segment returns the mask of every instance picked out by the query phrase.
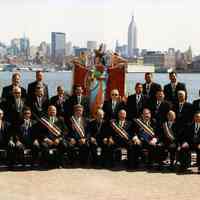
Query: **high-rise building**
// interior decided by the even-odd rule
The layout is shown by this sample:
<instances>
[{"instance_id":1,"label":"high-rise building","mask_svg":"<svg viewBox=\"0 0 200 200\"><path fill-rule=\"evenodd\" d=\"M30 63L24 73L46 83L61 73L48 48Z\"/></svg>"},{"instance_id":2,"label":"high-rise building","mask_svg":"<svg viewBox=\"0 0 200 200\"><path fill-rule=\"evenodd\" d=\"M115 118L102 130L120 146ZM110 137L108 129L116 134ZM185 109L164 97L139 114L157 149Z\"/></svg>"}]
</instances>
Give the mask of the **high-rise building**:
<instances>
[{"instance_id":1,"label":"high-rise building","mask_svg":"<svg viewBox=\"0 0 200 200\"><path fill-rule=\"evenodd\" d=\"M20 38L20 53L23 57L24 55L27 60L30 54L30 42L28 38L24 37L22 38Z\"/></svg>"},{"instance_id":2,"label":"high-rise building","mask_svg":"<svg viewBox=\"0 0 200 200\"><path fill-rule=\"evenodd\" d=\"M87 48L89 51L93 51L93 50L97 49L97 42L95 41L87 41Z\"/></svg>"},{"instance_id":3,"label":"high-rise building","mask_svg":"<svg viewBox=\"0 0 200 200\"><path fill-rule=\"evenodd\" d=\"M137 52L136 54L137 48L137 29L136 24L134 18L134 16L132 16L132 18L128 28L128 55L130 58L136 56Z\"/></svg>"},{"instance_id":4,"label":"high-rise building","mask_svg":"<svg viewBox=\"0 0 200 200\"><path fill-rule=\"evenodd\" d=\"M57 32L52 32L51 35L51 53L52 61L56 62L57 63L63 63L63 61L65 57L65 33Z\"/></svg>"},{"instance_id":5,"label":"high-rise building","mask_svg":"<svg viewBox=\"0 0 200 200\"><path fill-rule=\"evenodd\" d=\"M72 42L71 43L70 41L66 43L66 56L70 56L73 55L73 51Z\"/></svg>"}]
</instances>

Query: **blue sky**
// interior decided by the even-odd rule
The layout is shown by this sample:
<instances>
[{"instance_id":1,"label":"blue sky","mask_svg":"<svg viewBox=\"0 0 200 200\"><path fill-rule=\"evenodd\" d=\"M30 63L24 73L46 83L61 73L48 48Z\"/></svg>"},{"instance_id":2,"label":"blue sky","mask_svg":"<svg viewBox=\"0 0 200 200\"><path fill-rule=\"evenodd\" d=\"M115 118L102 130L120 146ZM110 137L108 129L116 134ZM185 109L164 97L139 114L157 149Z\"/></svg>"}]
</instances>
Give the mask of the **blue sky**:
<instances>
[{"instance_id":1,"label":"blue sky","mask_svg":"<svg viewBox=\"0 0 200 200\"><path fill-rule=\"evenodd\" d=\"M24 33L31 38L31 44L38 45L40 41L44 41L50 42L50 31L57 31L65 32L68 40L72 41L76 45L84 46L87 40L92 40L103 41L107 43L109 47L113 48L118 38L120 44L127 43L127 30L133 10L138 29L138 42L139 48L156 49L162 50L171 47L183 50L187 49L190 44L196 54L200 53L199 39L200 31L199 23L200 15L199 9L200 3L196 0L109 0L100 1L94 0L20 0L0 0L0 6L1 10L0 15L1 22L0 31L0 40L8 44L10 40L15 37L20 37Z\"/></svg>"}]
</instances>

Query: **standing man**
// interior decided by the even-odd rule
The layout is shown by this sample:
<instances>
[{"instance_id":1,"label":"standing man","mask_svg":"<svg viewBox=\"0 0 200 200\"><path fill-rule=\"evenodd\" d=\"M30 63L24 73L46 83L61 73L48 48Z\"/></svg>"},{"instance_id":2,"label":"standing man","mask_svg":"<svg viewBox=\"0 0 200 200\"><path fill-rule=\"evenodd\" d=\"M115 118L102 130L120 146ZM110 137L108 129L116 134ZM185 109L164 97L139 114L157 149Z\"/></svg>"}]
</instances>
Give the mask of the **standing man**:
<instances>
[{"instance_id":1,"label":"standing man","mask_svg":"<svg viewBox=\"0 0 200 200\"><path fill-rule=\"evenodd\" d=\"M85 117L89 118L90 114L89 104L89 100L88 96L84 96L83 94L83 90L81 86L77 85L74 86L74 91L72 96L65 102L64 110L65 110L66 117L70 118L73 114L73 109L74 105L75 105L79 104L83 106L84 114L83 112L84 117Z\"/></svg>"},{"instance_id":2,"label":"standing man","mask_svg":"<svg viewBox=\"0 0 200 200\"><path fill-rule=\"evenodd\" d=\"M11 85L4 87L2 91L2 99L5 101L9 99L11 96L12 98L13 92L12 94L13 88L13 87L17 87L21 88L21 92L22 98L26 98L27 97L26 90L22 87L21 87L20 83L21 85L21 75L18 73L14 73L12 76L12 81Z\"/></svg>"},{"instance_id":3,"label":"standing man","mask_svg":"<svg viewBox=\"0 0 200 200\"><path fill-rule=\"evenodd\" d=\"M148 100L154 100L156 95L156 92L161 89L161 85L157 83L153 82L153 74L148 72L149 73L145 73L145 81L146 81L143 85L143 94L147 96Z\"/></svg>"},{"instance_id":4,"label":"standing man","mask_svg":"<svg viewBox=\"0 0 200 200\"><path fill-rule=\"evenodd\" d=\"M128 96L127 103L127 116L129 120L133 120L135 118L140 116L143 110L147 103L147 99L145 95L144 97L143 90L143 86L140 82L136 83L135 88L135 94Z\"/></svg>"},{"instance_id":5,"label":"standing man","mask_svg":"<svg viewBox=\"0 0 200 200\"><path fill-rule=\"evenodd\" d=\"M35 97L35 90L38 84L42 85L42 86L44 89L44 96L47 100L49 98L48 91L48 87L44 82L44 73L41 71L36 71L36 81L33 82L28 85L28 95L29 99L31 99Z\"/></svg>"},{"instance_id":6,"label":"standing man","mask_svg":"<svg viewBox=\"0 0 200 200\"><path fill-rule=\"evenodd\" d=\"M119 92L118 89L113 89L110 94L110 99L104 102L103 109L105 113L105 118L106 120L115 119L117 118L119 110L123 109L125 107L124 103L120 100Z\"/></svg>"},{"instance_id":7,"label":"standing man","mask_svg":"<svg viewBox=\"0 0 200 200\"><path fill-rule=\"evenodd\" d=\"M54 105L57 109L57 115L60 116L64 117L64 106L67 99L68 101L69 97L69 96L65 94L64 87L62 86L58 86L57 89L57 95L56 95L52 97L51 97L50 101L50 105Z\"/></svg>"},{"instance_id":8,"label":"standing man","mask_svg":"<svg viewBox=\"0 0 200 200\"><path fill-rule=\"evenodd\" d=\"M177 76L176 72L170 72L169 75L170 83L164 86L165 99L169 101L173 104L176 104L178 101L178 91L181 90L185 91L186 97L187 99L187 92L185 84L177 81Z\"/></svg>"},{"instance_id":9,"label":"standing man","mask_svg":"<svg viewBox=\"0 0 200 200\"><path fill-rule=\"evenodd\" d=\"M176 113L176 120L179 133L181 135L184 130L184 129L187 125L188 124L192 122L193 114L193 108L192 104L186 101L186 92L183 90L179 90L178 93L178 102L175 104L174 109Z\"/></svg>"},{"instance_id":10,"label":"standing man","mask_svg":"<svg viewBox=\"0 0 200 200\"><path fill-rule=\"evenodd\" d=\"M163 99L165 98L164 92L161 88L160 90L157 90L156 94L155 99L153 99L149 102L148 107L150 108L152 115L153 119L154 117L160 125L165 121L166 121L167 114L172 108L172 104L169 102Z\"/></svg>"},{"instance_id":11,"label":"standing man","mask_svg":"<svg viewBox=\"0 0 200 200\"><path fill-rule=\"evenodd\" d=\"M200 111L200 98L199 98L193 101L193 107L194 113L197 113L195 112ZM199 97L200 95L200 89L199 91Z\"/></svg>"},{"instance_id":12,"label":"standing man","mask_svg":"<svg viewBox=\"0 0 200 200\"><path fill-rule=\"evenodd\" d=\"M48 107L49 103L48 99L46 97L44 94L44 89L39 83L37 86L36 84L35 90L35 94L33 98L29 100L28 104L31 108L32 112L33 112L33 117L35 117L34 115L38 115L36 116L40 117L46 114L47 112Z\"/></svg>"},{"instance_id":13,"label":"standing man","mask_svg":"<svg viewBox=\"0 0 200 200\"><path fill-rule=\"evenodd\" d=\"M23 109L26 105L26 99L25 99L22 97L21 88L17 86L18 87L13 87L12 95L6 102L5 107L4 109L6 114L5 116L7 120L11 123L13 127L17 127L23 115Z\"/></svg>"}]
</instances>

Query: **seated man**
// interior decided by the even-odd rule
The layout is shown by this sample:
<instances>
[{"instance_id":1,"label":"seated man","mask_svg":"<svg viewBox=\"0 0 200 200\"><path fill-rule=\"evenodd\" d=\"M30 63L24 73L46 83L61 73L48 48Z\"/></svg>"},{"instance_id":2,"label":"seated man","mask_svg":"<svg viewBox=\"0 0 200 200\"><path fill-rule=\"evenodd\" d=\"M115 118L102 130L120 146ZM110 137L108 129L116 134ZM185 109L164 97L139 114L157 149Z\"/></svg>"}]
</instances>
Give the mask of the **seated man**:
<instances>
[{"instance_id":1,"label":"seated man","mask_svg":"<svg viewBox=\"0 0 200 200\"><path fill-rule=\"evenodd\" d=\"M162 140L166 149L168 149L168 150L170 154L170 168L172 169L174 168L174 164L175 158L178 142L178 131L176 123L176 115L174 111L170 110L167 114L167 120L164 122L163 123L161 128L162 134Z\"/></svg>"},{"instance_id":2,"label":"seated man","mask_svg":"<svg viewBox=\"0 0 200 200\"><path fill-rule=\"evenodd\" d=\"M155 119L151 117L151 113L149 109L145 108L144 109L140 120L139 118L135 119L136 126L134 128L134 135L133 139L132 139L135 145L142 146L142 148L144 148L148 150L148 167L152 167L151 166L155 161L159 163L164 160L164 148L161 139L161 134L158 127Z\"/></svg>"},{"instance_id":3,"label":"seated man","mask_svg":"<svg viewBox=\"0 0 200 200\"><path fill-rule=\"evenodd\" d=\"M37 164L35 163L39 161L39 158L40 146L37 135L37 125L36 121L32 120L31 117L32 113L30 108L29 107L25 107L23 110L23 118L21 121L17 131L16 132L15 140L16 142L16 153L18 158L23 161L24 159L24 150L27 149L31 149L32 151L32 164Z\"/></svg>"},{"instance_id":4,"label":"seated man","mask_svg":"<svg viewBox=\"0 0 200 200\"><path fill-rule=\"evenodd\" d=\"M48 161L50 157L49 157L51 153L51 148L55 148L57 150L56 165L58 165L60 168L63 164L63 155L65 151L66 153L68 145L66 141L64 138L68 132L67 126L65 124L63 119L56 116L57 112L56 107L51 105L48 108L48 117L46 118L42 117L40 121L41 122L40 133L41 134L40 139L43 155L46 161Z\"/></svg>"},{"instance_id":5,"label":"seated man","mask_svg":"<svg viewBox=\"0 0 200 200\"><path fill-rule=\"evenodd\" d=\"M130 160L133 155L131 155L132 151L131 152L132 143L130 139L132 134L133 130L132 122L128 121L126 118L126 111L123 109L121 109L118 113L118 118L115 120L111 120L110 124L111 128L111 132L112 134L110 138L111 139L113 140L113 144L115 147L116 148L120 147L125 148L128 150L128 162L129 166L127 167L130 167ZM118 154L118 158L121 160L121 152L119 152L120 154ZM113 149L114 151L114 148Z\"/></svg>"},{"instance_id":6,"label":"seated man","mask_svg":"<svg viewBox=\"0 0 200 200\"><path fill-rule=\"evenodd\" d=\"M0 108L0 148L4 150L7 150L7 155L8 163L9 165L14 163L15 159L15 153L14 155L15 149L15 145L13 141L13 136L11 134L12 132L10 123L9 123L3 119L4 115L3 109L2 111Z\"/></svg>"},{"instance_id":7,"label":"seated man","mask_svg":"<svg viewBox=\"0 0 200 200\"><path fill-rule=\"evenodd\" d=\"M76 159L76 155L75 150L77 146L79 149L79 158L80 162L82 165L86 165L88 161L89 149L88 145L86 127L87 127L87 123L84 117L83 116L83 106L79 104L78 104L73 107L74 111L74 112L70 119L70 129L68 137L69 143L69 154L71 162L73 163L74 159Z\"/></svg>"},{"instance_id":8,"label":"seated man","mask_svg":"<svg viewBox=\"0 0 200 200\"><path fill-rule=\"evenodd\" d=\"M106 135L108 131L108 124L104 119L104 112L102 109L98 109L96 114L96 118L89 123L88 124L88 128L87 128L89 140L91 154L92 156L92 163L96 165L98 160L98 158L102 158L99 160L104 161L102 160L103 150L104 149L103 146L104 146L103 141L106 137Z\"/></svg>"},{"instance_id":9,"label":"seated man","mask_svg":"<svg viewBox=\"0 0 200 200\"><path fill-rule=\"evenodd\" d=\"M185 170L186 169L190 166L191 162L191 150L194 150L197 154L197 161L198 173L200 173L200 113L198 110L194 115L194 122L190 124L187 125L181 139L181 144L179 148L179 159L181 166L181 170Z\"/></svg>"}]
</instances>

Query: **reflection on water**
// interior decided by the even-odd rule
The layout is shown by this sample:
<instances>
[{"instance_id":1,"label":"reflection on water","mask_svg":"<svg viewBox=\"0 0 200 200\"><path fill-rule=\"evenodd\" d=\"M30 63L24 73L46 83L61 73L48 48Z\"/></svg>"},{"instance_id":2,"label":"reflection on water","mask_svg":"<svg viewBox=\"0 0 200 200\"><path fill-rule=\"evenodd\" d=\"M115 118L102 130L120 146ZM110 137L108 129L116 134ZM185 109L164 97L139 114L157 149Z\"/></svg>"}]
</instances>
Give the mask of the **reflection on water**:
<instances>
[{"instance_id":1,"label":"reflection on water","mask_svg":"<svg viewBox=\"0 0 200 200\"><path fill-rule=\"evenodd\" d=\"M70 92L71 91L72 79L72 73L70 72L49 72L45 73L45 81L48 85L50 97L51 96L56 94L56 87L59 85L63 85L66 91ZM185 83L188 91L188 99L190 102L194 99L198 97L198 91L200 88L200 74L179 74L178 76L178 80ZM144 73L130 73L126 75L126 94L130 94L134 93L134 87L136 82L144 82ZM3 87L10 84L11 80L12 73L10 72L0 72L0 95ZM22 78L22 83L23 87L27 88L28 83L29 83L35 80L35 73L33 72L24 72L21 74ZM163 86L168 83L169 83L168 74L154 74L154 80L159 83Z\"/></svg>"}]
</instances>

